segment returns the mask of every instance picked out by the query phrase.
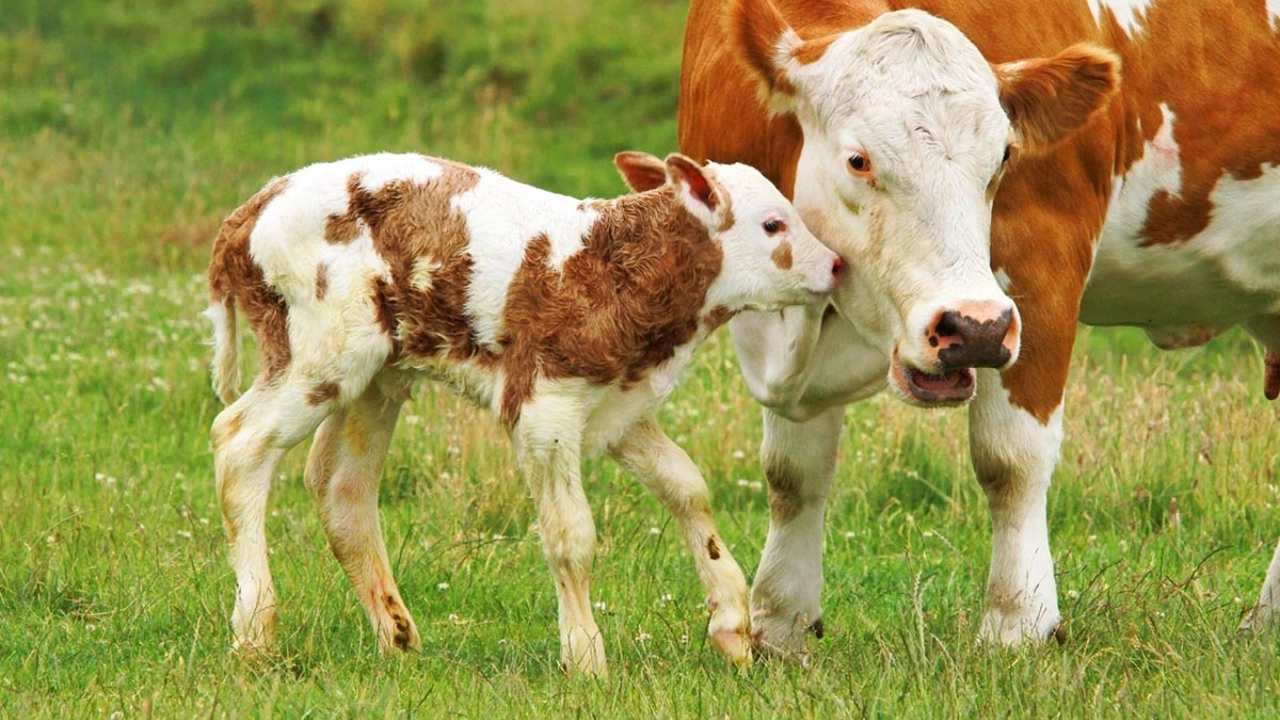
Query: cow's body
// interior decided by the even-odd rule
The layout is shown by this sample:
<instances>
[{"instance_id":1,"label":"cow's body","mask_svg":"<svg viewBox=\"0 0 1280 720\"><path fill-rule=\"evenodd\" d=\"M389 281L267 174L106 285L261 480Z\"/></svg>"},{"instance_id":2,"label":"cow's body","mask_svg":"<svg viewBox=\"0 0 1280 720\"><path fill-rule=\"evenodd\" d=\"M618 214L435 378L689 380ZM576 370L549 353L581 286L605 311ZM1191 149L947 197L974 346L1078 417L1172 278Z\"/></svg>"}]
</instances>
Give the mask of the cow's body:
<instances>
[{"instance_id":1,"label":"cow's body","mask_svg":"<svg viewBox=\"0 0 1280 720\"><path fill-rule=\"evenodd\" d=\"M989 62L1014 127L1014 160L991 204L990 265L1002 289L1016 301L1022 324L1020 356L1003 374L983 369L970 413L973 460L993 517L993 554L982 637L1006 643L1050 636L1060 622L1045 517L1047 491L1061 441L1062 399L1076 323L1143 326L1157 345L1168 348L1201 344L1220 331L1241 324L1267 348L1266 395L1280 394L1280 6L1271 1L1205 3L1188 0L1112 0L863 2L780 0L779 14L804 43L781 36L764 0L695 0L689 16L682 81L680 129L682 150L695 158L753 163L784 188L821 239L892 285L902 273L876 255L896 252L887 242L861 246L856 203L832 201L801 156L811 142L859 130L845 119L869 111L849 99L866 89L825 85L826 99L805 100L820 69L831 84L838 68L857 68L867 56L847 52L843 39L914 6L948 22L913 17L924 37L958 28L983 56L977 59L961 42L950 46L959 65ZM896 344L883 329L885 317L912 309L903 303L859 296L857 288L841 287L832 301L840 316L787 311L782 318L742 317L732 326L750 388L767 407L764 456L773 494L809 497L804 512L774 517L752 600L753 623L768 644L794 652L804 649L803 629L820 616L822 502L833 472L843 405L895 384ZM1022 123L1023 101L1007 91L1042 63L1081 41L1111 51L1120 61L1122 81L1080 124L1062 104L1040 125ZM1266 619L1280 595L1280 549L1252 621ZM972 143L974 131L952 127L948 159L992 152ZM990 78L968 87L942 88L939 94L984 93ZM907 155L912 145L881 143L872 152ZM943 207L968 201L942 191L930 200ZM1058 137L1034 137L1056 119L1064 125ZM921 56L941 46L929 40ZM924 255L899 262L930 262Z\"/></svg>"},{"instance_id":2,"label":"cow's body","mask_svg":"<svg viewBox=\"0 0 1280 720\"><path fill-rule=\"evenodd\" d=\"M377 155L315 165L274 181L228 218L216 243L209 273L215 334L215 388L229 406L216 418L212 432L219 493L239 590L232 619L237 645L252 649L272 643L276 612L263 525L268 486L283 453L316 431L305 475L333 551L352 581L383 649L419 647L418 633L392 576L377 519L377 480L400 407L420 374L444 381L498 416L515 440L520 468L538 505L541 537L559 595L563 664L592 673L604 670L604 650L587 591L596 535L579 476L582 456L606 451L654 491L677 519L712 604L711 639L732 660L747 664L750 650L745 581L710 517L706 485L689 459L658 427L653 416L700 341L739 309L804 302L832 288L841 261L811 236L783 196L754 170L740 166L700 167L677 155L662 161L626 152L617 161L630 183L647 191L609 201L580 201L522 185L492 172L416 155ZM239 397L235 331L236 307L246 315L258 339L263 367L251 390Z\"/></svg>"}]
</instances>

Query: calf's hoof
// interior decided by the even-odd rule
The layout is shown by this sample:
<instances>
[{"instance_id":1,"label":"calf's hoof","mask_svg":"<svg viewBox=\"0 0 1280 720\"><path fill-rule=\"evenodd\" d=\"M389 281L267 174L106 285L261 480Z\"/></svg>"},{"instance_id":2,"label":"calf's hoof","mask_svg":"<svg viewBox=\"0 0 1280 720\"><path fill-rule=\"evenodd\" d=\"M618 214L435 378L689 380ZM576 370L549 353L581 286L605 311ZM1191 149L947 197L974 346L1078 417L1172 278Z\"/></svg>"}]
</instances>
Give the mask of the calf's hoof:
<instances>
[{"instance_id":1,"label":"calf's hoof","mask_svg":"<svg viewBox=\"0 0 1280 720\"><path fill-rule=\"evenodd\" d=\"M721 630L712 632L710 637L713 645L728 661L738 668L744 670L749 669L754 661L754 650L750 633L742 629L734 629L732 630Z\"/></svg>"}]
</instances>

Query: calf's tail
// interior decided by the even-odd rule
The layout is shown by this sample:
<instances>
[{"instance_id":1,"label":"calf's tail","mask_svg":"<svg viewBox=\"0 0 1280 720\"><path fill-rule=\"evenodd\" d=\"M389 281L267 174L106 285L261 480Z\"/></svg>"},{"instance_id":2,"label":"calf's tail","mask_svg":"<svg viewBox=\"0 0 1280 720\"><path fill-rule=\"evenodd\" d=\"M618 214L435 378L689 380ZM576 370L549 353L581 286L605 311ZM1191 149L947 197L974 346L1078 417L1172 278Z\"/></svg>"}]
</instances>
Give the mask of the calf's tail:
<instances>
[{"instance_id":1,"label":"calf's tail","mask_svg":"<svg viewBox=\"0 0 1280 720\"><path fill-rule=\"evenodd\" d=\"M213 358L211 363L212 387L224 404L229 405L239 399L241 382L235 300L233 294L214 291L211 305L203 314L213 323Z\"/></svg>"}]
</instances>

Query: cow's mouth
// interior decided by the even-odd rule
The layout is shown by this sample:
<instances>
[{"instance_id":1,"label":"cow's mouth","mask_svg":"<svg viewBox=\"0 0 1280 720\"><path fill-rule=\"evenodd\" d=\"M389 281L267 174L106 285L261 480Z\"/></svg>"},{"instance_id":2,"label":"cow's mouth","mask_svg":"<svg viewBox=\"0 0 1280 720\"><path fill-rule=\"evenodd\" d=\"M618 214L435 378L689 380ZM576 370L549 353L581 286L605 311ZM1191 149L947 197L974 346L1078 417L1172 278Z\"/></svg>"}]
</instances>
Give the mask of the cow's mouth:
<instances>
[{"instance_id":1,"label":"cow's mouth","mask_svg":"<svg viewBox=\"0 0 1280 720\"><path fill-rule=\"evenodd\" d=\"M971 368L963 368L950 370L937 374L926 373L917 369L906 366L900 361L896 349L892 358L891 375L894 385L909 401L919 405L931 407L957 405L968 401L973 397L976 386L976 372Z\"/></svg>"}]
</instances>

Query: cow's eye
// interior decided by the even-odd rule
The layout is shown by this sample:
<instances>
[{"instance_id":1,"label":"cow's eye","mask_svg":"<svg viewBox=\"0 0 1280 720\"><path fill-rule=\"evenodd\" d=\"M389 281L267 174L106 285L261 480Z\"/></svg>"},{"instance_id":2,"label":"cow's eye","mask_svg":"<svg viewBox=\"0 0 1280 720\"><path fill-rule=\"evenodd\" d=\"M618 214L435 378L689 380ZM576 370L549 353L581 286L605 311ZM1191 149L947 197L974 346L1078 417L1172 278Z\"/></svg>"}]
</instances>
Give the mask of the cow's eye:
<instances>
[{"instance_id":1,"label":"cow's eye","mask_svg":"<svg viewBox=\"0 0 1280 720\"><path fill-rule=\"evenodd\" d=\"M779 219L774 218L764 222L762 226L766 233L770 235L774 235L785 230L786 226L785 222Z\"/></svg>"},{"instance_id":2,"label":"cow's eye","mask_svg":"<svg viewBox=\"0 0 1280 720\"><path fill-rule=\"evenodd\" d=\"M859 153L854 153L848 160L849 167L856 173L865 173L870 171L871 167L870 161L863 155Z\"/></svg>"},{"instance_id":3,"label":"cow's eye","mask_svg":"<svg viewBox=\"0 0 1280 720\"><path fill-rule=\"evenodd\" d=\"M1006 145L1005 149L1003 154L1002 163L1006 163L1010 160L1011 154L1011 145Z\"/></svg>"}]
</instances>

